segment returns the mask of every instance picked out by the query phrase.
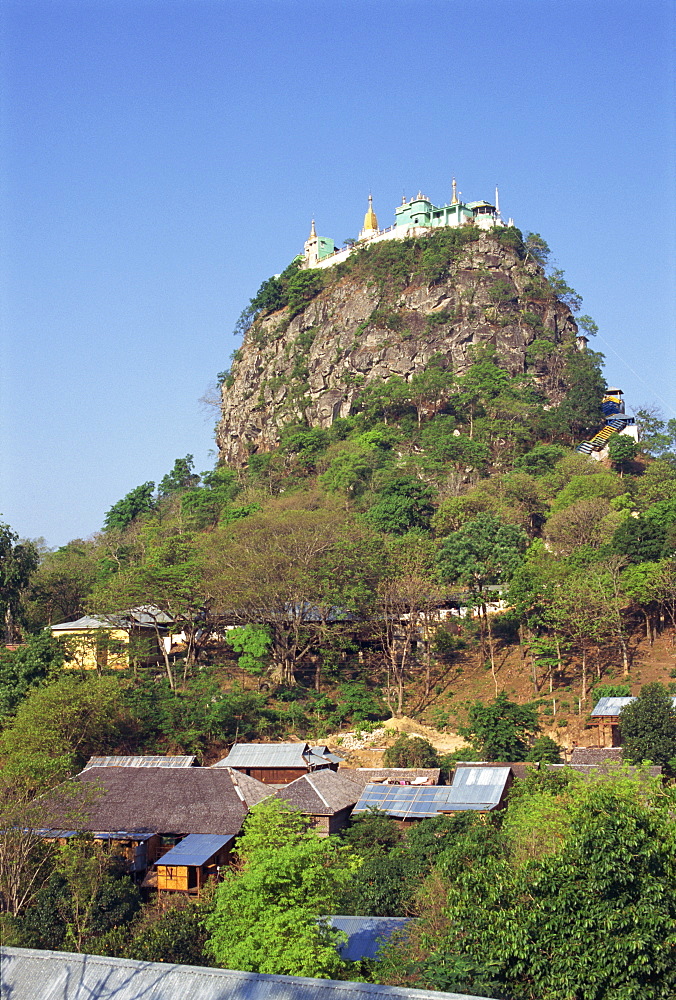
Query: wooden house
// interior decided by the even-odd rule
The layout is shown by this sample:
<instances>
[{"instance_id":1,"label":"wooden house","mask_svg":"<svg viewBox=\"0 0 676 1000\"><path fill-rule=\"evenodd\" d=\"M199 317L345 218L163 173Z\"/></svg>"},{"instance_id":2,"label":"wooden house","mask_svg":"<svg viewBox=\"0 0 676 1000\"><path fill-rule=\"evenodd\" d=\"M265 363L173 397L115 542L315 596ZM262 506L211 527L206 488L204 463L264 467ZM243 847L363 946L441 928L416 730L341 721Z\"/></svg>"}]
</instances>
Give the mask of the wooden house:
<instances>
[{"instance_id":1,"label":"wooden house","mask_svg":"<svg viewBox=\"0 0 676 1000\"><path fill-rule=\"evenodd\" d=\"M337 833L347 825L352 811L362 792L361 784L329 769L322 769L300 777L277 791L275 797L287 803L292 807L311 819L312 826L322 837Z\"/></svg>"},{"instance_id":2,"label":"wooden house","mask_svg":"<svg viewBox=\"0 0 676 1000\"><path fill-rule=\"evenodd\" d=\"M279 785L287 784L308 773L324 769L336 770L342 758L330 752L326 746L311 747L308 743L293 742L270 744L235 744L227 757L213 765L212 768L228 767L240 773L248 775L263 783Z\"/></svg>"},{"instance_id":3,"label":"wooden house","mask_svg":"<svg viewBox=\"0 0 676 1000\"><path fill-rule=\"evenodd\" d=\"M630 697L604 697L598 701L591 713L591 721L597 731L597 747L611 748L620 746L621 741L620 737L619 722L620 713L624 707L636 699Z\"/></svg>"},{"instance_id":4,"label":"wooden house","mask_svg":"<svg viewBox=\"0 0 676 1000\"><path fill-rule=\"evenodd\" d=\"M130 872L139 880L159 860L190 834L210 835L230 839L237 834L250 807L270 795L270 789L254 779L225 768L126 766L91 766L70 780L83 788L83 804L76 822L73 818L72 797L56 793L44 799L44 836L77 825L78 832L89 831L97 839L107 839L128 859Z\"/></svg>"},{"instance_id":5,"label":"wooden house","mask_svg":"<svg viewBox=\"0 0 676 1000\"><path fill-rule=\"evenodd\" d=\"M228 864L235 835L189 834L172 849L166 853L156 865L156 878L155 883L158 891L179 891L191 894L198 894L208 878L217 878L221 867Z\"/></svg>"}]
</instances>

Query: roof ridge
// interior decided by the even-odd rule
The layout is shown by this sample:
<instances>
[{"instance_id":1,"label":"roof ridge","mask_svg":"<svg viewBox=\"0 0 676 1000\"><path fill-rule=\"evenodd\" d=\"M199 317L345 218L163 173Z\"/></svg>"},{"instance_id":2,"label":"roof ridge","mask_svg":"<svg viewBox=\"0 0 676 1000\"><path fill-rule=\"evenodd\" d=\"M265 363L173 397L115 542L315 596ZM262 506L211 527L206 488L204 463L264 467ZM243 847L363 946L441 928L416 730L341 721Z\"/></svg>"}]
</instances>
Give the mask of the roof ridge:
<instances>
[{"instance_id":1,"label":"roof ridge","mask_svg":"<svg viewBox=\"0 0 676 1000\"><path fill-rule=\"evenodd\" d=\"M303 776L308 782L312 788L319 797L324 804L329 810L333 808L313 782L312 779L313 776L311 772L310 774Z\"/></svg>"}]
</instances>

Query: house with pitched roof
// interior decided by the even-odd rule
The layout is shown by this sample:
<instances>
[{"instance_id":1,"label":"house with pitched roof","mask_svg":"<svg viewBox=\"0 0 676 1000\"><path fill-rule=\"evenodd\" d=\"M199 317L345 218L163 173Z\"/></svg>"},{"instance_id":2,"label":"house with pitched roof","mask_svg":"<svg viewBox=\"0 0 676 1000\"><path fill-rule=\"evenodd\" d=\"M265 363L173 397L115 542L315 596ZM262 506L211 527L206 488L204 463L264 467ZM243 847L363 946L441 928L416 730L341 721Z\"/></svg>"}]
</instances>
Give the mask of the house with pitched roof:
<instances>
[{"instance_id":1,"label":"house with pitched roof","mask_svg":"<svg viewBox=\"0 0 676 1000\"><path fill-rule=\"evenodd\" d=\"M326 836L337 833L347 825L352 811L362 792L362 785L339 772L325 768L303 775L276 791L274 796L309 818L313 829L322 836Z\"/></svg>"},{"instance_id":2,"label":"house with pitched roof","mask_svg":"<svg viewBox=\"0 0 676 1000\"><path fill-rule=\"evenodd\" d=\"M235 744L226 758L211 766L215 768L227 767L252 777L266 784L286 784L308 773L323 769L336 770L342 758L332 753L323 745L312 747L307 743L299 742Z\"/></svg>"},{"instance_id":3,"label":"house with pitched roof","mask_svg":"<svg viewBox=\"0 0 676 1000\"><path fill-rule=\"evenodd\" d=\"M226 862L235 839L250 808L270 795L270 788L253 778L226 768L127 766L90 766L70 781L81 786L84 804L77 818L77 830L73 829L72 801L62 796L45 797L42 817L43 837L64 841L77 832L89 832L97 839L108 841L129 863L130 873L140 879L168 853L190 835L221 838L221 842L203 858L204 849L216 842L192 842L202 861L169 867L202 868L202 875L186 873L186 891L199 888L206 877ZM178 884L165 888L179 888L179 875L165 873L165 878ZM158 884L151 879L149 885Z\"/></svg>"},{"instance_id":4,"label":"house with pitched roof","mask_svg":"<svg viewBox=\"0 0 676 1000\"><path fill-rule=\"evenodd\" d=\"M161 656L160 641L170 640L167 631L173 620L159 608L152 605L146 605L109 615L95 616L85 615L76 620L50 625L50 631L53 636L66 644L69 652L70 665L86 670L93 669L127 669L132 659L139 662L154 662Z\"/></svg>"}]
</instances>

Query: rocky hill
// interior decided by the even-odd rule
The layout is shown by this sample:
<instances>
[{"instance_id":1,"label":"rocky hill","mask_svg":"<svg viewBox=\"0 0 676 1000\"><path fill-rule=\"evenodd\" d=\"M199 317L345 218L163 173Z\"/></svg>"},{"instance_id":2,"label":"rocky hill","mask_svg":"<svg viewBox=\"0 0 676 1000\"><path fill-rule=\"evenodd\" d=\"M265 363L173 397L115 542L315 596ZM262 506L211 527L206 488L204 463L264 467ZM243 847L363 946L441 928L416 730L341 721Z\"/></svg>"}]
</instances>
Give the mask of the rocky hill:
<instances>
[{"instance_id":1,"label":"rocky hill","mask_svg":"<svg viewBox=\"0 0 676 1000\"><path fill-rule=\"evenodd\" d=\"M301 301L278 309L259 309L222 383L222 416L216 432L221 461L241 466L249 455L276 447L281 427L292 422L328 428L337 417L346 416L362 387L373 380L386 380L395 374L409 380L435 357L460 376L469 363L472 347L488 343L495 347L501 364L512 374L531 372L553 402L558 402L566 388L562 381L561 347L574 341L578 329L569 307L557 298L540 265L526 251L517 229L479 231L470 226L438 231L421 239L383 243L357 250L345 263L323 271L299 271L303 279Z\"/></svg>"}]
</instances>

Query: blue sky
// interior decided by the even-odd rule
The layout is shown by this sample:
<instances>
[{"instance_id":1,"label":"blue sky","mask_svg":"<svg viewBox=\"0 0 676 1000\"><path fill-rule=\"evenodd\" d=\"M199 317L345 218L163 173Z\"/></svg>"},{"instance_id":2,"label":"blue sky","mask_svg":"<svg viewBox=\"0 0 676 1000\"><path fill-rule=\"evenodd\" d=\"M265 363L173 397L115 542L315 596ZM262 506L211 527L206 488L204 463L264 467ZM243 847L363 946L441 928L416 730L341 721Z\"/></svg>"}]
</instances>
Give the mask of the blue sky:
<instances>
[{"instance_id":1,"label":"blue sky","mask_svg":"<svg viewBox=\"0 0 676 1000\"><path fill-rule=\"evenodd\" d=\"M491 196L498 182L502 208L522 229L540 232L601 330L594 347L606 353L606 378L624 388L630 407L653 402L676 416L674 318L675 6L673 1L427 0L217 0L4 0L0 14L3 59L0 178L2 333L0 343L0 517L24 537L44 536L52 547L100 529L106 509L138 484L163 477L178 456L194 453L198 470L214 466L213 419L198 400L229 362L236 319L263 279L280 271L301 248L314 215L319 233L341 241L359 230L370 189L381 225L390 225L401 196L421 190L438 203L449 201L452 176L468 201Z\"/></svg>"}]
</instances>

